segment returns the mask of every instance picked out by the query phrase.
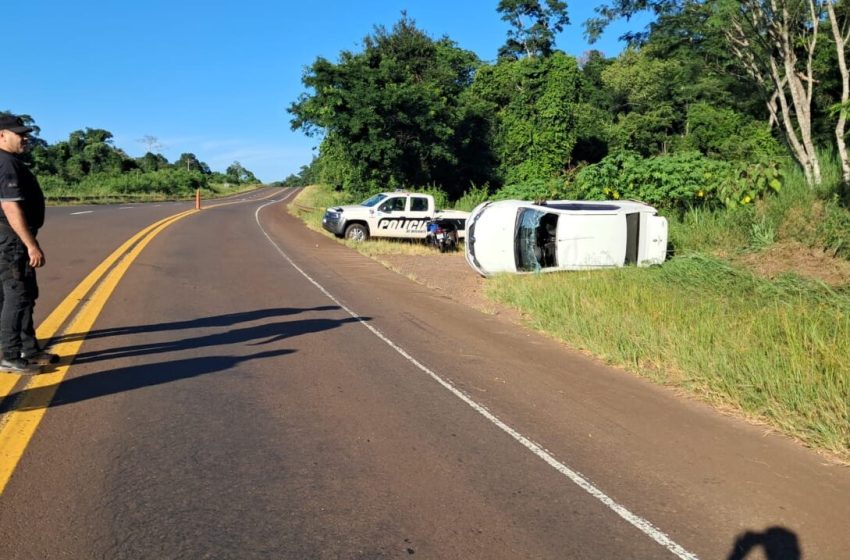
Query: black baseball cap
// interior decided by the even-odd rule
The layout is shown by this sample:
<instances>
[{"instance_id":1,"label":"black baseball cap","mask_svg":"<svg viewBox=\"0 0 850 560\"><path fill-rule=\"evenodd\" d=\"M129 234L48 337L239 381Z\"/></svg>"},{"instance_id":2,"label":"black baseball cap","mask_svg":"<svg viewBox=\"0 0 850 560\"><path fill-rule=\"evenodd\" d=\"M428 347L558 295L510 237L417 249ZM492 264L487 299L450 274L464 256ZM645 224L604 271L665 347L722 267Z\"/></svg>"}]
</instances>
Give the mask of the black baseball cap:
<instances>
[{"instance_id":1,"label":"black baseball cap","mask_svg":"<svg viewBox=\"0 0 850 560\"><path fill-rule=\"evenodd\" d=\"M29 133L33 131L33 128L26 126L20 117L10 114L0 114L0 130L8 130L20 134Z\"/></svg>"}]
</instances>

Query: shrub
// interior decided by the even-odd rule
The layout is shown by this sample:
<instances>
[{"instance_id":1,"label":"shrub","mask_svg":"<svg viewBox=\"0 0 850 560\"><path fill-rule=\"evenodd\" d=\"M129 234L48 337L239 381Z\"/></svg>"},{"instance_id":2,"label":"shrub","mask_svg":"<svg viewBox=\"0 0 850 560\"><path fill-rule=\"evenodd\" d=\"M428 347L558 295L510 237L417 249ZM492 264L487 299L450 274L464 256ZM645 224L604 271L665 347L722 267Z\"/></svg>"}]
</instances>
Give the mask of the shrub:
<instances>
[{"instance_id":1,"label":"shrub","mask_svg":"<svg viewBox=\"0 0 850 560\"><path fill-rule=\"evenodd\" d=\"M644 159L634 152L620 151L610 155L597 164L585 167L576 174L574 189L577 198L594 200L615 199L636 199L661 208L675 208L682 209L705 205L711 207L745 205L752 203L766 194L780 190L780 173L776 165L760 164L739 164L712 160L696 152L684 152Z\"/></svg>"},{"instance_id":2,"label":"shrub","mask_svg":"<svg viewBox=\"0 0 850 560\"><path fill-rule=\"evenodd\" d=\"M567 191L565 181L553 179L547 180L537 179L520 182L507 185L498 190L492 197L493 200L506 200L510 199L527 200L548 200L564 198Z\"/></svg>"},{"instance_id":3,"label":"shrub","mask_svg":"<svg viewBox=\"0 0 850 560\"><path fill-rule=\"evenodd\" d=\"M456 210L470 211L478 205L490 199L489 189L486 185L477 187L473 186L463 194L463 196L455 202L454 207Z\"/></svg>"},{"instance_id":4,"label":"shrub","mask_svg":"<svg viewBox=\"0 0 850 560\"><path fill-rule=\"evenodd\" d=\"M690 106L688 112L688 133L683 140L683 148L697 150L706 155L720 160L733 161L757 161L783 157L787 152L773 136L768 123L756 120L730 109L714 107L704 102L699 102Z\"/></svg>"}]
</instances>

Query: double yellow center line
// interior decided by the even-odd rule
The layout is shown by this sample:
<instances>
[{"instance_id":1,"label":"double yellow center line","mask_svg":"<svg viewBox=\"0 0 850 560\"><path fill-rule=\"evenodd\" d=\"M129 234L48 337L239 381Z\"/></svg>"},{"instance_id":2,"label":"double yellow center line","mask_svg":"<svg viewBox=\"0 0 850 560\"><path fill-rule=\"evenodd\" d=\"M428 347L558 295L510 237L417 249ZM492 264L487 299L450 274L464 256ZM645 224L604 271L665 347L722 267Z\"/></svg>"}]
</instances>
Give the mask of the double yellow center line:
<instances>
[{"instance_id":1,"label":"double yellow center line","mask_svg":"<svg viewBox=\"0 0 850 560\"><path fill-rule=\"evenodd\" d=\"M145 228L126 241L99 265L68 295L37 328L37 339L44 341L53 340L63 327L62 333L75 333L66 340L60 340L51 346L51 350L62 357L60 363L49 373L28 377L25 386L16 393L7 413L0 417L0 496L4 490L27 446L73 361L80 349L85 338L112 293L130 266L152 239L172 224L200 210L192 209L165 218ZM23 376L15 374L0 373L0 403L9 397ZM282 192L274 188L268 195L255 199L242 198L207 206L212 208L245 202L258 202L278 195ZM293 194L297 190L291 190L288 194Z\"/></svg>"},{"instance_id":2,"label":"double yellow center line","mask_svg":"<svg viewBox=\"0 0 850 560\"><path fill-rule=\"evenodd\" d=\"M55 393L84 341L84 335L90 331L96 319L120 280L133 262L152 239L170 225L199 211L192 209L163 219L147 227L132 237L117 249L85 278L37 328L37 338L46 341L53 339L65 324L64 332L81 334L52 345L51 350L62 357L61 362L49 373L27 377L28 381L4 416L0 425L0 493L1 495L24 451L46 411ZM20 375L0 374L0 400L5 399L21 379Z\"/></svg>"}]
</instances>

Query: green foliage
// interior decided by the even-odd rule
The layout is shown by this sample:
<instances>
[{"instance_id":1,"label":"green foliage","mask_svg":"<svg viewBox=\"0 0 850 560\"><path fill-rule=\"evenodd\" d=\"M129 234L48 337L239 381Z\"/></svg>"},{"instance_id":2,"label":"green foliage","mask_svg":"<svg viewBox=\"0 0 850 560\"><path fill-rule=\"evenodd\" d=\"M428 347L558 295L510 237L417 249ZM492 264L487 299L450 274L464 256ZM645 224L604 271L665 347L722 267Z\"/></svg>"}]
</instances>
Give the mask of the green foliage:
<instances>
[{"instance_id":1,"label":"green foliage","mask_svg":"<svg viewBox=\"0 0 850 560\"><path fill-rule=\"evenodd\" d=\"M692 206L707 205L711 207L745 205L752 203L769 193L779 191L781 187L781 174L776 165L758 164L737 164L712 160L696 152L686 152L644 159L632 152L622 151L610 155L597 164L587 166L577 173L573 188L578 198L599 200L620 198L639 200L661 208L672 208L685 209Z\"/></svg>"},{"instance_id":2,"label":"green foliage","mask_svg":"<svg viewBox=\"0 0 850 560\"><path fill-rule=\"evenodd\" d=\"M317 167L318 158L314 158L309 165L301 166L298 174L291 174L282 181L276 184L283 187L305 187L318 182Z\"/></svg>"},{"instance_id":3,"label":"green foliage","mask_svg":"<svg viewBox=\"0 0 850 560\"><path fill-rule=\"evenodd\" d=\"M718 108L704 102L699 102L689 108L687 124L687 133L682 142L682 150L696 150L710 157L722 160L753 161L761 161L785 157L787 152L773 136L768 123L756 121L752 118L731 109Z\"/></svg>"},{"instance_id":4,"label":"green foliage","mask_svg":"<svg viewBox=\"0 0 850 560\"><path fill-rule=\"evenodd\" d=\"M198 188L214 192L220 192L220 188L214 188L208 181L210 177L198 171L190 171L170 168L146 173L138 170L118 175L103 173L86 176L82 181L70 184L60 177L55 175L41 176L39 181L47 199L60 200L76 199L87 200L93 199L112 200L126 198L134 200L159 200L191 197Z\"/></svg>"},{"instance_id":5,"label":"green foliage","mask_svg":"<svg viewBox=\"0 0 850 560\"><path fill-rule=\"evenodd\" d=\"M703 205L695 206L679 212L665 212L668 219L669 235L668 239L677 255L698 253L735 252L746 249L755 221L755 206L741 206L734 208L713 208Z\"/></svg>"},{"instance_id":6,"label":"green foliage","mask_svg":"<svg viewBox=\"0 0 850 560\"><path fill-rule=\"evenodd\" d=\"M36 137L39 129L28 115L28 123L34 130L30 143L31 148L24 158L38 177L42 188L49 197L77 197L88 196L107 197L115 195L189 196L198 188L209 188L210 181L235 184L256 183L257 179L253 174L236 162L229 168L227 176L211 172L208 166L191 153L184 153L172 166L163 155L148 152L140 158L134 159L112 145L113 134L107 130L87 128L72 132L67 140L51 145Z\"/></svg>"},{"instance_id":7,"label":"green foliage","mask_svg":"<svg viewBox=\"0 0 850 560\"><path fill-rule=\"evenodd\" d=\"M470 211L480 204L490 199L490 195L489 188L485 185L481 186L473 186L469 189L455 202L454 207L456 210Z\"/></svg>"},{"instance_id":8,"label":"green foliage","mask_svg":"<svg viewBox=\"0 0 850 560\"><path fill-rule=\"evenodd\" d=\"M611 90L614 96L614 107L617 117L611 131L612 149L626 149L650 156L666 152L672 136L677 135L683 127L681 116L684 103L682 84L686 78L685 67L681 61L674 59L656 59L643 52L628 50L602 72L601 78L605 86Z\"/></svg>"},{"instance_id":9,"label":"green foliage","mask_svg":"<svg viewBox=\"0 0 850 560\"><path fill-rule=\"evenodd\" d=\"M777 242L796 244L813 248L841 258L850 258L850 213L842 205L838 194L827 195L811 190L802 172L794 162L786 159L779 171L782 181L782 190L749 204L737 204L727 207L719 204L692 206L676 212L668 212L670 239L678 254L705 253L720 253L725 254L764 249ZM826 153L821 159L831 164L824 168L824 176L840 182L840 163Z\"/></svg>"},{"instance_id":10,"label":"green foliage","mask_svg":"<svg viewBox=\"0 0 850 560\"><path fill-rule=\"evenodd\" d=\"M544 180L542 179L535 179L507 185L498 190L492 197L493 200L506 200L510 199L535 201L536 200L549 200L566 198L565 194L566 190L566 185L563 180L555 179Z\"/></svg>"},{"instance_id":11,"label":"green foliage","mask_svg":"<svg viewBox=\"0 0 850 560\"><path fill-rule=\"evenodd\" d=\"M206 175L210 175L211 171L208 165L198 159L196 155L192 153L182 153L178 159L172 166L178 169L184 169L189 171L193 170L198 171ZM257 182L255 181L241 181L244 182ZM246 173L250 173L243 169Z\"/></svg>"},{"instance_id":12,"label":"green foliage","mask_svg":"<svg viewBox=\"0 0 850 560\"><path fill-rule=\"evenodd\" d=\"M776 240L776 228L769 222L764 215L760 219L752 224L750 232L750 247L755 250L763 249L773 244Z\"/></svg>"},{"instance_id":13,"label":"green foliage","mask_svg":"<svg viewBox=\"0 0 850 560\"><path fill-rule=\"evenodd\" d=\"M555 43L555 36L562 31L564 26L568 24L567 4L558 0L545 0L545 6L538 0L500 0L496 11L502 14L502 20L507 22L513 27L508 33L508 38L505 45L500 48L499 53L500 58L506 58L516 59L522 57L547 56L552 53Z\"/></svg>"},{"instance_id":14,"label":"green foliage","mask_svg":"<svg viewBox=\"0 0 850 560\"><path fill-rule=\"evenodd\" d=\"M771 163L743 163L732 166L732 172L729 176L723 177L716 191L716 195L726 206L745 205L752 203L768 194L780 192L782 185L782 174L777 164Z\"/></svg>"},{"instance_id":15,"label":"green foliage","mask_svg":"<svg viewBox=\"0 0 850 560\"><path fill-rule=\"evenodd\" d=\"M581 74L576 59L562 53L555 53L548 58L533 58L511 61L501 61L497 65L480 68L472 88L475 96L491 104L491 110L495 116L493 146L499 164L500 176L506 184L536 179L547 179L563 174L578 139L577 113L580 96Z\"/></svg>"},{"instance_id":16,"label":"green foliage","mask_svg":"<svg viewBox=\"0 0 850 560\"><path fill-rule=\"evenodd\" d=\"M822 242L820 243L829 254L846 259L850 259L850 213L834 201L826 202L823 212L823 221L818 223L817 231Z\"/></svg>"},{"instance_id":17,"label":"green foliage","mask_svg":"<svg viewBox=\"0 0 850 560\"><path fill-rule=\"evenodd\" d=\"M237 161L235 161L225 170L225 176L228 182L235 184L243 184L258 183L258 181L252 172L246 169Z\"/></svg>"},{"instance_id":18,"label":"green foliage","mask_svg":"<svg viewBox=\"0 0 850 560\"><path fill-rule=\"evenodd\" d=\"M67 182L58 175L42 175L39 179L39 183L42 189L48 198L52 195L55 196L59 193L63 194L69 190L69 186Z\"/></svg>"},{"instance_id":19,"label":"green foliage","mask_svg":"<svg viewBox=\"0 0 850 560\"><path fill-rule=\"evenodd\" d=\"M155 154L148 151L145 155L137 159L136 162L140 169L144 172L149 172L167 168L169 164L166 158L160 154Z\"/></svg>"},{"instance_id":20,"label":"green foliage","mask_svg":"<svg viewBox=\"0 0 850 560\"><path fill-rule=\"evenodd\" d=\"M459 49L448 39L432 40L405 16L389 32L381 27L364 40L364 50L360 53L343 52L337 65L321 57L304 74L303 82L313 92L302 96L287 109L293 116L291 126L311 134L321 131L325 134L320 153L322 178L351 192L361 192L392 189L405 185L438 184L452 194L476 177L470 177L471 169L459 163L459 155L465 145L476 144L476 138L468 136L479 128L465 120L477 118L475 111L468 111L459 104L478 61L473 53Z\"/></svg>"},{"instance_id":21,"label":"green foliage","mask_svg":"<svg viewBox=\"0 0 850 560\"><path fill-rule=\"evenodd\" d=\"M440 210L449 208L448 198L446 192L435 186L429 186L431 187L419 188L415 188L407 189L414 192L431 195L434 199L435 209Z\"/></svg>"},{"instance_id":22,"label":"green foliage","mask_svg":"<svg viewBox=\"0 0 850 560\"><path fill-rule=\"evenodd\" d=\"M89 175L79 183L78 188L83 191L89 190L99 187L116 193L127 194L137 194L147 192L156 192L168 195L190 195L197 189L207 187L205 175L199 171L187 171L183 169L166 169L147 173L133 172L120 175L99 174Z\"/></svg>"}]
</instances>

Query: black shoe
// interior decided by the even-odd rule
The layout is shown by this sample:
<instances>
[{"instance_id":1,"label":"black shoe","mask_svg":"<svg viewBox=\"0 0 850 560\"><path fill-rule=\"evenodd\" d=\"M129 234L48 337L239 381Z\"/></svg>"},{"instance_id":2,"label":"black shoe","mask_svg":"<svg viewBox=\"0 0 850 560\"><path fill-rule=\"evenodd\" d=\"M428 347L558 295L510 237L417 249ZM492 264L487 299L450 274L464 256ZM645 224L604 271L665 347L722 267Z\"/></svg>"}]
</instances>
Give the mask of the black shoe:
<instances>
[{"instance_id":1,"label":"black shoe","mask_svg":"<svg viewBox=\"0 0 850 560\"><path fill-rule=\"evenodd\" d=\"M37 374L41 371L39 366L31 363L26 359L21 358L5 358L0 361L0 371L21 374Z\"/></svg>"},{"instance_id":2,"label":"black shoe","mask_svg":"<svg viewBox=\"0 0 850 560\"><path fill-rule=\"evenodd\" d=\"M40 350L33 353L21 352L21 358L24 359L33 364L44 365L59 363L60 357L56 354L50 353L43 350Z\"/></svg>"}]
</instances>

